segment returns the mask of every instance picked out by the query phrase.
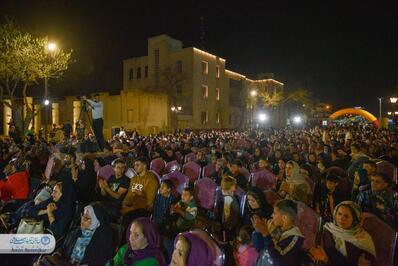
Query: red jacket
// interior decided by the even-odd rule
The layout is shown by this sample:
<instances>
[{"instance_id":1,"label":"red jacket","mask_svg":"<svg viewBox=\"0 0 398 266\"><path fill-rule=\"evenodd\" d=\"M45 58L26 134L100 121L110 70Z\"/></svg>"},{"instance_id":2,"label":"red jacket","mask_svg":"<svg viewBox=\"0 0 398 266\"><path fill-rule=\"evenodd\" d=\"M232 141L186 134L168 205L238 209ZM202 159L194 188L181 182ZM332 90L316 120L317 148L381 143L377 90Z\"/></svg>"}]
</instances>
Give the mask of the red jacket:
<instances>
[{"instance_id":1,"label":"red jacket","mask_svg":"<svg viewBox=\"0 0 398 266\"><path fill-rule=\"evenodd\" d=\"M14 199L26 199L28 198L29 190L29 179L28 172L24 171L19 171L21 172L16 172L13 174L9 176L7 180L1 180L0 183L0 199L6 201L8 201Z\"/></svg>"}]
</instances>

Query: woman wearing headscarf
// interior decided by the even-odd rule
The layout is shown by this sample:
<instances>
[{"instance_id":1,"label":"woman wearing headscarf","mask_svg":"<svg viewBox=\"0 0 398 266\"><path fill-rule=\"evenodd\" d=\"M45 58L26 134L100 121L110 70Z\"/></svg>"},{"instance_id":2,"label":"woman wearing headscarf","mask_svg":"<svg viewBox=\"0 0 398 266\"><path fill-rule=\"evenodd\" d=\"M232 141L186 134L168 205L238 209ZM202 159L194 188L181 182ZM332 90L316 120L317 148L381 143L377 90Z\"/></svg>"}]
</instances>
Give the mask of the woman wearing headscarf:
<instances>
[{"instance_id":1,"label":"woman wearing headscarf","mask_svg":"<svg viewBox=\"0 0 398 266\"><path fill-rule=\"evenodd\" d=\"M199 237L189 232L184 233L180 234L176 237L174 252L173 250L170 266L196 266L213 265L214 258L206 242Z\"/></svg>"},{"instance_id":2,"label":"woman wearing headscarf","mask_svg":"<svg viewBox=\"0 0 398 266\"><path fill-rule=\"evenodd\" d=\"M164 257L160 248L160 236L154 225L148 217L142 217L133 221L130 225L126 233L126 239L128 243L121 247L118 252L108 265L122 266L126 265L131 266L165 266L166 262Z\"/></svg>"},{"instance_id":3,"label":"woman wearing headscarf","mask_svg":"<svg viewBox=\"0 0 398 266\"><path fill-rule=\"evenodd\" d=\"M245 209L244 224L246 225L250 225L251 223L251 217L254 215L260 216L260 217L268 219L271 218L272 213L273 211L273 207L266 202L264 193L263 192L260 188L256 187L251 187L247 193L247 197Z\"/></svg>"},{"instance_id":4,"label":"woman wearing headscarf","mask_svg":"<svg viewBox=\"0 0 398 266\"><path fill-rule=\"evenodd\" d=\"M67 183L57 182L54 187L50 198L37 205L35 205L32 218L43 221L45 228L53 234L56 239L62 236L66 231L69 224L73 217L74 209L74 202L76 198L75 192L71 184Z\"/></svg>"},{"instance_id":5,"label":"woman wearing headscarf","mask_svg":"<svg viewBox=\"0 0 398 266\"><path fill-rule=\"evenodd\" d=\"M300 174L300 167L296 162L292 161L287 161L285 171L286 176L286 180L281 184L279 191L280 195L284 198L303 202L308 204L311 202L312 192L309 184L305 178Z\"/></svg>"},{"instance_id":6,"label":"woman wearing headscarf","mask_svg":"<svg viewBox=\"0 0 398 266\"><path fill-rule=\"evenodd\" d=\"M77 196L77 200L81 202L86 205L93 201L95 191L96 181L96 173L94 170L94 164L93 160L87 158L81 161L80 169L77 166L72 168L72 180L73 180Z\"/></svg>"},{"instance_id":7,"label":"woman wearing headscarf","mask_svg":"<svg viewBox=\"0 0 398 266\"><path fill-rule=\"evenodd\" d=\"M321 261L329 266L340 265L340 266L363 265L375 265L376 252L373 241L369 233L364 230L361 225L361 211L359 206L355 203L351 201L345 201L337 205L333 214L334 222L326 223L322 234L322 239L323 245L321 246L311 248L309 252L315 260Z\"/></svg>"},{"instance_id":8,"label":"woman wearing headscarf","mask_svg":"<svg viewBox=\"0 0 398 266\"><path fill-rule=\"evenodd\" d=\"M51 256L44 259L56 265L59 265L61 261L68 262L72 264L100 266L105 265L107 261L111 259L115 248L115 242L113 238L112 230L109 225L109 220L106 218L105 211L100 203L94 203L85 207L81 217L80 227L69 233L60 249Z\"/></svg>"}]
</instances>

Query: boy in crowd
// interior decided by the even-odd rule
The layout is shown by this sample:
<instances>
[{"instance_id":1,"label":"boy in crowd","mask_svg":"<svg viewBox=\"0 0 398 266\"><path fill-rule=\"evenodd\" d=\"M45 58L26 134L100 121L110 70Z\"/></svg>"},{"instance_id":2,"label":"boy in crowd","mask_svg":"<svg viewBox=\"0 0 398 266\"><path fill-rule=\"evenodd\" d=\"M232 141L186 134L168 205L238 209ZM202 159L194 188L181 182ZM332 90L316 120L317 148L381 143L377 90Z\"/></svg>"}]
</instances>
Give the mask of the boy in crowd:
<instances>
[{"instance_id":1,"label":"boy in crowd","mask_svg":"<svg viewBox=\"0 0 398 266\"><path fill-rule=\"evenodd\" d=\"M176 204L171 206L170 211L178 216L175 225L175 230L178 232L182 232L190 230L194 226L197 215L197 208L196 203L194 199L194 194L193 190L187 187L183 189L181 196L181 200Z\"/></svg>"},{"instance_id":2,"label":"boy in crowd","mask_svg":"<svg viewBox=\"0 0 398 266\"><path fill-rule=\"evenodd\" d=\"M296 265L299 258L301 247L304 241L304 237L299 228L294 223L297 213L297 206L295 202L291 200L281 200L276 203L274 207L273 218L270 220L263 219L257 216L252 216L252 224L256 231L252 236L254 244L259 251L259 257L256 265L261 266L279 265L288 266Z\"/></svg>"},{"instance_id":3,"label":"boy in crowd","mask_svg":"<svg viewBox=\"0 0 398 266\"><path fill-rule=\"evenodd\" d=\"M317 213L321 215L325 222L331 222L333 214L335 208L338 204L346 199L343 192L338 188L339 180L336 175L327 175L326 180L325 186L321 188L320 192L315 201L315 205Z\"/></svg>"},{"instance_id":4,"label":"boy in crowd","mask_svg":"<svg viewBox=\"0 0 398 266\"><path fill-rule=\"evenodd\" d=\"M223 239L225 241L232 240L235 234L236 230L239 226L239 203L238 199L234 196L235 190L236 192L237 184L236 179L230 176L224 176L221 182L221 187L223 196L223 200L222 204L219 204L219 208L218 212L220 216L220 220L222 225ZM232 239L226 239L229 235Z\"/></svg>"},{"instance_id":5,"label":"boy in crowd","mask_svg":"<svg viewBox=\"0 0 398 266\"><path fill-rule=\"evenodd\" d=\"M170 210L171 204L174 204L176 199L172 192L174 186L171 180L163 180L160 186L159 191L155 198L154 208L153 213L153 220L159 229L162 229L164 224L165 225L170 218Z\"/></svg>"},{"instance_id":6,"label":"boy in crowd","mask_svg":"<svg viewBox=\"0 0 398 266\"><path fill-rule=\"evenodd\" d=\"M243 164L241 160L237 159L238 160L235 160L231 163L230 168L231 176L235 178L239 187L245 190L247 190L248 186L248 183L246 179L240 171L240 170L243 166Z\"/></svg>"}]
</instances>

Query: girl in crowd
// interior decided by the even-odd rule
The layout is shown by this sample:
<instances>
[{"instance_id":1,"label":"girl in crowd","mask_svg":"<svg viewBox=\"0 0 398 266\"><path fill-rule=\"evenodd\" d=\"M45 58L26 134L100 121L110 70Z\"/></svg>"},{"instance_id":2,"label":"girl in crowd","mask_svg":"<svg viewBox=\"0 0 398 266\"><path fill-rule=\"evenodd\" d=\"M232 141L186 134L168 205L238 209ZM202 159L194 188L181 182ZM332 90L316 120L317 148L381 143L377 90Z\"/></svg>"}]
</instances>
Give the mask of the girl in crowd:
<instances>
[{"instance_id":1,"label":"girl in crowd","mask_svg":"<svg viewBox=\"0 0 398 266\"><path fill-rule=\"evenodd\" d=\"M244 224L248 226L251 222L250 220L253 215L257 215L263 218L267 218L268 219L271 217L273 209L265 200L265 197L263 192L260 188L256 187L251 187L247 193L247 203L245 207L246 208L245 213Z\"/></svg>"},{"instance_id":2,"label":"girl in crowd","mask_svg":"<svg viewBox=\"0 0 398 266\"><path fill-rule=\"evenodd\" d=\"M193 234L188 232L180 234L176 237L174 252L173 250L170 266L194 266L213 265L213 258L212 254L204 240Z\"/></svg>"},{"instance_id":3,"label":"girl in crowd","mask_svg":"<svg viewBox=\"0 0 398 266\"><path fill-rule=\"evenodd\" d=\"M258 256L258 252L254 246L251 239L251 236L253 232L253 228L252 227L247 225L240 228L238 235L236 238L234 248L234 257L236 265L237 266L254 266L256 263Z\"/></svg>"},{"instance_id":4,"label":"girl in crowd","mask_svg":"<svg viewBox=\"0 0 398 266\"><path fill-rule=\"evenodd\" d=\"M153 223L146 216L133 221L127 230L126 237L128 243L121 247L116 255L107 265L124 266L124 265L133 266L166 266L166 262L164 257L160 248L160 236Z\"/></svg>"},{"instance_id":5,"label":"girl in crowd","mask_svg":"<svg viewBox=\"0 0 398 266\"><path fill-rule=\"evenodd\" d=\"M360 224L361 220L361 211L358 205L351 201L345 201L337 205L333 213L334 222L327 223L325 224L322 236L323 246L314 247L310 249L310 253L314 259L325 263L329 266L339 265L344 266L354 265L365 266L375 265L375 259L376 253L374 244L372 239L368 232L363 229Z\"/></svg>"}]
</instances>

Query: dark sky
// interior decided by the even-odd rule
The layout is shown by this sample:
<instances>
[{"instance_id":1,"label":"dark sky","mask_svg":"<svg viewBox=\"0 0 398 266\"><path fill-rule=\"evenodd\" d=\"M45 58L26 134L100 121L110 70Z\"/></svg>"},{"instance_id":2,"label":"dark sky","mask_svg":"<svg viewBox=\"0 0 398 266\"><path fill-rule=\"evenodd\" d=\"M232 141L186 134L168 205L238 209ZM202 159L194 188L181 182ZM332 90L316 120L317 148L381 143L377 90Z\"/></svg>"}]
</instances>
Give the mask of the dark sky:
<instances>
[{"instance_id":1,"label":"dark sky","mask_svg":"<svg viewBox=\"0 0 398 266\"><path fill-rule=\"evenodd\" d=\"M379 1L373 5L360 2L339 5L306 1L216 1L172 1L168 0L156 1L32 1L1 0L0 11L2 19L6 16L13 18L29 31L43 35L48 35L64 48L73 49L76 62L70 68L61 82L52 82L52 92L56 89L61 93L79 93L83 91L91 91L106 90L116 92L122 88L122 60L130 57L146 55L147 37L164 33L182 41L185 46L199 46L200 34L200 17L204 16L205 42L206 50L227 59L227 68L255 78L257 73L270 72L275 73L275 78L283 82L290 88L305 86L320 100L330 102L339 106L362 106L376 112L378 104L377 97L389 97L395 87L398 94L398 19L394 8Z\"/></svg>"}]
</instances>

